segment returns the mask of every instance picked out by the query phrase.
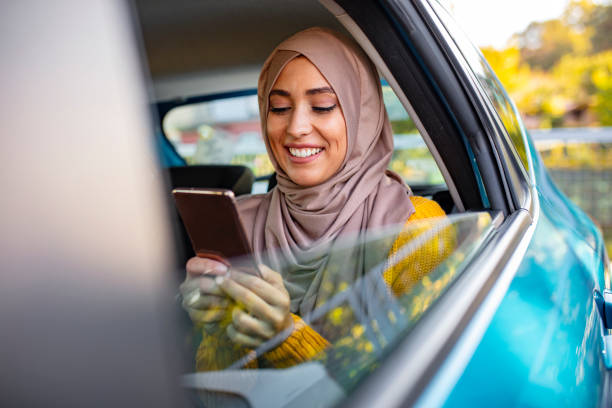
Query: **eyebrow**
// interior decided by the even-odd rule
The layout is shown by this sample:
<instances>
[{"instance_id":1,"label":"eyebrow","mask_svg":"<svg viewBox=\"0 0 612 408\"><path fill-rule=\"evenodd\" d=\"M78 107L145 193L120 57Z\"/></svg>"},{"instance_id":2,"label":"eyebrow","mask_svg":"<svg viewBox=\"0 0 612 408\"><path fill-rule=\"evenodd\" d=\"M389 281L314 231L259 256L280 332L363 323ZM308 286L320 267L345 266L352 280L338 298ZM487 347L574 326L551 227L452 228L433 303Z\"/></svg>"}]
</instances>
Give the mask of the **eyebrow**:
<instances>
[{"instance_id":1,"label":"eyebrow","mask_svg":"<svg viewBox=\"0 0 612 408\"><path fill-rule=\"evenodd\" d=\"M290 95L290 93L284 90L274 89L270 91L269 95L277 95L289 97Z\"/></svg>"},{"instance_id":2,"label":"eyebrow","mask_svg":"<svg viewBox=\"0 0 612 408\"><path fill-rule=\"evenodd\" d=\"M316 88L310 89L306 91L306 95L312 95L324 93L335 94L335 93L332 88L328 87L319 87L321 88ZM274 89L270 91L269 95L278 95L288 97L290 96L290 93L284 90L278 89Z\"/></svg>"},{"instance_id":3,"label":"eyebrow","mask_svg":"<svg viewBox=\"0 0 612 408\"><path fill-rule=\"evenodd\" d=\"M316 88L307 90L306 93L308 95L312 95L316 94L325 93L335 94L335 92L329 87L322 87L320 88Z\"/></svg>"}]
</instances>

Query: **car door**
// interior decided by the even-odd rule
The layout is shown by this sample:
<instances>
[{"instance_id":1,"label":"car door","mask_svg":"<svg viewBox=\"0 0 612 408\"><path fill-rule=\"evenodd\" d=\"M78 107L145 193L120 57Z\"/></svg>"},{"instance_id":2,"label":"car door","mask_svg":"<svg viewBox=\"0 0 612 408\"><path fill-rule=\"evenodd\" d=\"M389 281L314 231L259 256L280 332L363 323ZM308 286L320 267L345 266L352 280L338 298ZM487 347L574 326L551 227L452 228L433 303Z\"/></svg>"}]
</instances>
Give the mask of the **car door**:
<instances>
[{"instance_id":1,"label":"car door","mask_svg":"<svg viewBox=\"0 0 612 408\"><path fill-rule=\"evenodd\" d=\"M482 57L468 41L447 13L435 2L423 6L438 30L451 35L456 54L467 67L466 71L478 79L473 82L476 88L479 84L491 111L499 117L501 137L509 148L508 157L513 156L529 174L528 180L537 203L534 236L513 280L482 341L462 376L447 401L448 406L461 406L467 402L492 403L503 406L532 405L541 406L550 404L591 406L608 405L606 346L607 331L602 330L601 319L593 300L593 294L610 286L605 270L608 264L600 234L584 213L562 195L551 182L521 122L516 109ZM502 370L493 369L490 362L497 359ZM475 383L486 384L485 388L475 388Z\"/></svg>"},{"instance_id":2,"label":"car door","mask_svg":"<svg viewBox=\"0 0 612 408\"><path fill-rule=\"evenodd\" d=\"M588 400L596 402L604 395L602 377L599 366L602 360L596 339L600 337L597 324L591 323L598 318L591 297L593 288L606 287L602 272L601 242L590 223L579 210L558 194L550 184L511 102L505 94L492 73L487 72L488 67L471 44L463 39L453 26L451 33L442 21L448 22L438 3L416 2L389 2L384 10L415 52L420 52L423 64L454 111L466 122L467 112L458 108L460 99L455 93L465 92L481 126L466 137L473 143L474 151L484 151L482 144L490 146L491 163L497 163L497 181L490 177L482 177L488 192L494 190L493 183L505 192L509 212L529 214L529 219L520 232L499 231L500 235L513 235L520 244L512 250L514 258L505 260L505 273L492 287L486 299L498 298L492 303L483 302L480 314L489 306L489 318L504 298L501 314L507 313L506 306L517 293L515 288L522 281L512 279L519 270L521 277L529 275L531 283L539 278L536 265L541 265L540 274L548 268L542 264L542 253L549 253L542 245L545 236L568 237L561 240L567 252L573 252L569 248L591 242L590 250L580 251L585 259L581 260L566 254L566 265L572 265L573 270L582 269L585 265L590 269L576 275L551 274L555 277L550 284L561 292L572 286L572 293L565 293L576 308L579 301L584 307L577 318L567 319L575 324L571 326L539 325L547 327L548 337L557 330L562 330L567 338L572 338L572 343L583 350L582 356L561 370L558 360L548 356L548 366L542 363L535 372L542 376L546 368L561 371L562 378L573 379L571 372L591 372L578 380L578 385L566 388L583 392L563 393L551 386L547 397L533 399L536 404L553 395L561 401L584 400L584 391L590 394ZM495 376L489 371L483 369L483 365L491 361L491 352L497 344L505 344L511 351L513 340L520 344L522 339L498 333L494 339L485 338L484 344L474 357L483 364L471 363L448 402L450 406L459 401L458 405L472 401L480 393L476 383L484 378L496 385L495 392L481 394L490 397L510 388L503 380L507 376ZM453 353L436 377L434 383L421 401L442 402L453 381L453 374L444 374L453 371L455 376L471 353L467 347L461 363L453 362ZM436 61L432 44L437 44L452 69L446 72L438 64L443 57ZM556 221L550 223L547 217L539 223L541 196L546 200L545 208L555 215ZM514 376L515 388L533 389L528 375ZM526 306L536 306L542 300L532 292L536 285L532 283L531 291L521 290L522 294L530 299ZM537 394L526 390L517 403L532 403L528 395ZM422 33L429 31L434 39L418 39L416 32ZM532 348L518 346L525 354L538 355ZM533 322L514 323L516 329L535 324L535 316ZM470 328L476 326L477 316L462 336L469 336ZM476 154L476 161L486 169L487 163ZM559 351L568 345L551 342ZM492 320L493 327L498 327L498 318ZM538 232L534 240L529 239L536 229ZM565 214L563 223L558 216L560 212ZM510 405L518 400L504 399ZM585 361L593 361L587 370ZM538 383L536 374L532 374L534 382ZM493 198L493 207L499 202ZM580 283L569 284L575 279ZM556 205L548 206L552 201Z\"/></svg>"},{"instance_id":3,"label":"car door","mask_svg":"<svg viewBox=\"0 0 612 408\"><path fill-rule=\"evenodd\" d=\"M481 55L467 40L437 2L390 2L388 11L400 27L404 24L406 36L422 20L451 65L455 91L463 89L482 126L478 131L486 138L473 137L475 151L479 143L489 143L500 174L499 185L505 190L511 214L529 213L528 226L513 232L503 230L503 225L509 222L508 216L498 231L499 235L513 236L518 244L506 260L502 272L450 353L418 400L423 405L440 404L462 406L475 403L509 406L522 405L546 405L553 401L563 404L605 405L607 396L605 368L601 345L604 337L592 296L593 290L609 287L603 272L606 264L601 237L584 214L560 194L552 184L539 160L514 107ZM483 184L488 188L493 180L483 177ZM426 55L426 48L419 49L416 39L414 48ZM449 105L453 104L452 90L448 91ZM445 92L444 80L440 80L441 94Z\"/></svg>"}]
</instances>

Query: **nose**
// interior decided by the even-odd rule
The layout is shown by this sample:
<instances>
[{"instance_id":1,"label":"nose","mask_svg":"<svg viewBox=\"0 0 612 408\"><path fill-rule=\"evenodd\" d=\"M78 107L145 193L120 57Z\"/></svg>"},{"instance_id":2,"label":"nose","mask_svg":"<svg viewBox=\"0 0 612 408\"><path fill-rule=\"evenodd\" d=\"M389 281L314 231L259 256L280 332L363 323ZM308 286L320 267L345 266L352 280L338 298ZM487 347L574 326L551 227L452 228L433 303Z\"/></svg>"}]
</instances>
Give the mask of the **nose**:
<instances>
[{"instance_id":1,"label":"nose","mask_svg":"<svg viewBox=\"0 0 612 408\"><path fill-rule=\"evenodd\" d=\"M292 111L289 119L289 123L287 129L287 134L294 137L299 137L304 136L312 132L312 125L310 119L310 113L306 106L298 106Z\"/></svg>"}]
</instances>

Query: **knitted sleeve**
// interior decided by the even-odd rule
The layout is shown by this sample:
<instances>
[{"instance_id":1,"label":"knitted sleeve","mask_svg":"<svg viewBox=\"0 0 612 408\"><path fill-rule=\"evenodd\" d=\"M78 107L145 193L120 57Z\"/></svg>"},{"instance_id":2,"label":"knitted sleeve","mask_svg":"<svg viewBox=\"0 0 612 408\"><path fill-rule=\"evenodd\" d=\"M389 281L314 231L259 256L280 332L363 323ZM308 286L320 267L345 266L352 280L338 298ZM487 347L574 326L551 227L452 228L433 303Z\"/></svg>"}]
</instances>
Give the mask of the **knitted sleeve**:
<instances>
[{"instance_id":1,"label":"knitted sleeve","mask_svg":"<svg viewBox=\"0 0 612 408\"><path fill-rule=\"evenodd\" d=\"M393 244L388 257L388 266L383 275L384 280L391 289L395 296L399 296L403 294L435 268L450 254L454 242L451 229L446 227L430 235L425 235L426 232L431 233L439 221L435 218L445 216L444 211L435 201L412 195L411 200L416 210L406 223L406 227L400 234ZM402 253L402 248L409 243L415 246L405 249L406 254Z\"/></svg>"},{"instance_id":2,"label":"knitted sleeve","mask_svg":"<svg viewBox=\"0 0 612 408\"><path fill-rule=\"evenodd\" d=\"M292 314L294 324L294 328L290 336L276 348L264 354L264 358L275 368L286 368L307 361L312 360L315 356L323 351L329 346L329 342L302 320L299 316Z\"/></svg>"},{"instance_id":3,"label":"knitted sleeve","mask_svg":"<svg viewBox=\"0 0 612 408\"><path fill-rule=\"evenodd\" d=\"M228 367L233 363L242 358L254 353L254 351L235 344L228 336L226 330L231 320L231 313L228 313L228 317L215 324L205 325L198 325L196 329L203 335L196 353L196 371L210 371L221 370ZM293 324L293 329L289 337L275 349L267 352L262 356L269 365L278 368L286 368L311 360L318 354L327 348L329 344L322 336L304 322L299 316L292 314ZM258 361L254 358L248 358L247 368L258 368Z\"/></svg>"}]
</instances>

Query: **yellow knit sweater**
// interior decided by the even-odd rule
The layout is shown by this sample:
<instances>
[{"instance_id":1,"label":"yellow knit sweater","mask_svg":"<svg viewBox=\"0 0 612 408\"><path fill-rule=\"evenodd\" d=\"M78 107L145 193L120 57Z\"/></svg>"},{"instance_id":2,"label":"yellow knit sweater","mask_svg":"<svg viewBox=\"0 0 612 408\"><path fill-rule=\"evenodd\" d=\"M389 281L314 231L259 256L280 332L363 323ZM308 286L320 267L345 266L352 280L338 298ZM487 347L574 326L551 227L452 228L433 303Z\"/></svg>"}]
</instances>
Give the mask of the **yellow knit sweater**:
<instances>
[{"instance_id":1,"label":"yellow knit sweater","mask_svg":"<svg viewBox=\"0 0 612 408\"><path fill-rule=\"evenodd\" d=\"M427 240L418 250L406 255L398 254L400 248L428 229L427 223L414 228L408 228L401 232L391 248L388 259L388 266L383 274L383 279L395 296L400 296L444 260L449 253L448 237L444 234L437 234ZM277 347L262 356L266 364L278 368L286 368L313 359L331 345L326 339L302 320L299 316L292 314L294 325L292 332L286 340ZM204 334L196 354L196 370L203 371L223 369L242 357L253 352L233 344L224 331L231 321L230 317L207 331L202 327L197 328ZM436 202L422 197L410 196L416 210L407 221L407 225L415 221L444 216L444 212ZM256 359L251 359L247 366L255 369L258 365Z\"/></svg>"}]
</instances>

